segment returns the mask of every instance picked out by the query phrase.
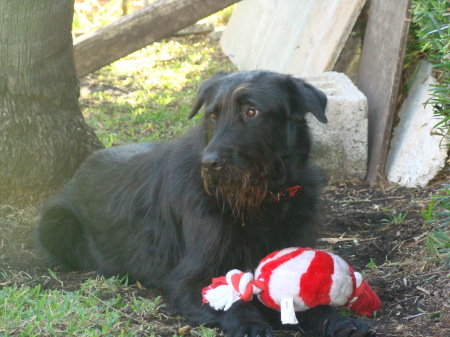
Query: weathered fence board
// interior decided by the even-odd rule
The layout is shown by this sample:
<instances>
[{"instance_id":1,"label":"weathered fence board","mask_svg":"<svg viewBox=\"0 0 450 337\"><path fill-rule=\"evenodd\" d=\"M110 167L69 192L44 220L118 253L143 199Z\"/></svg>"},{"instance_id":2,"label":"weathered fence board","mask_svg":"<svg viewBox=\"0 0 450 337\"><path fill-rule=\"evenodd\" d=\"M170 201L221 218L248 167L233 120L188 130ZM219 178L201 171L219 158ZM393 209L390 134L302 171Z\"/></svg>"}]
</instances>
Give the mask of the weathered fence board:
<instances>
[{"instance_id":1,"label":"weathered fence board","mask_svg":"<svg viewBox=\"0 0 450 337\"><path fill-rule=\"evenodd\" d=\"M410 14L411 0L397 0L393 1L379 0L372 0L371 3L360 63L358 79L358 87L366 96L368 100L369 116L369 165L367 179L371 184L375 183L384 170L389 142L391 135L393 119L395 111L403 61L410 22Z\"/></svg>"}]
</instances>

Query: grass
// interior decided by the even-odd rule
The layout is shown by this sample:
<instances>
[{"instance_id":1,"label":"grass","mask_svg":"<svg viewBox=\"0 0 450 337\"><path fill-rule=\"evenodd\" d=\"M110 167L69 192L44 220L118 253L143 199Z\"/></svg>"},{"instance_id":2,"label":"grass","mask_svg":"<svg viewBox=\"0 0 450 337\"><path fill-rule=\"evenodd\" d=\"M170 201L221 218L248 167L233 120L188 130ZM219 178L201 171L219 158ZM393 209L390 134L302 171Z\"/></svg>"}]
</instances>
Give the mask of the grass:
<instances>
[{"instance_id":1,"label":"grass","mask_svg":"<svg viewBox=\"0 0 450 337\"><path fill-rule=\"evenodd\" d=\"M100 0L76 0L74 8L73 31L75 36L77 36L108 24L120 18L122 11L121 7L122 5L122 0L98 1Z\"/></svg>"},{"instance_id":2,"label":"grass","mask_svg":"<svg viewBox=\"0 0 450 337\"><path fill-rule=\"evenodd\" d=\"M177 136L196 123L197 117L188 121L188 115L201 81L220 71L235 71L234 67L220 51L216 44L203 37L195 38L177 38L158 42L117 61L82 80L81 98L80 102L85 119L94 130L101 141L107 146L117 145L133 142L148 142L169 139ZM109 22L111 15L105 15L115 8L115 17L121 16L119 12L121 1L112 0L92 18L80 8L74 22L74 30L80 30L79 22L91 22L90 29ZM220 24L225 23L231 14L231 9L228 8L204 20Z\"/></svg>"},{"instance_id":3,"label":"grass","mask_svg":"<svg viewBox=\"0 0 450 337\"><path fill-rule=\"evenodd\" d=\"M180 134L193 125L198 117L193 120L188 120L188 115L201 81L220 71L231 71L235 68L217 49L217 47L206 39L191 40L180 38L171 40L159 42L147 47L100 70L82 81L83 85L80 102L85 119L94 130L101 141L107 146L133 142L146 142L172 138Z\"/></svg>"},{"instance_id":4,"label":"grass","mask_svg":"<svg viewBox=\"0 0 450 337\"><path fill-rule=\"evenodd\" d=\"M53 272L49 270L49 277L44 277L17 285L0 286L0 337L25 336L72 336L89 337L112 336L123 337L142 336L149 337L166 336L179 337L187 334L193 336L211 337L216 336L216 330L201 326L194 328L187 326L177 329L183 319L177 316L172 317L161 297L157 296L140 296L136 293L143 290L140 285L128 285L126 280L114 277L107 279L100 277L94 279L90 278L73 290L73 283L68 290L64 281L58 279ZM47 284L49 278L53 279L58 286L45 289L40 283Z\"/></svg>"},{"instance_id":5,"label":"grass","mask_svg":"<svg viewBox=\"0 0 450 337\"><path fill-rule=\"evenodd\" d=\"M408 212L402 213L398 213L397 211L393 210L388 213L386 218L382 219L381 221L384 225L385 226L381 229L384 230L388 229L391 225L400 225L404 223L405 219L408 214Z\"/></svg>"},{"instance_id":6,"label":"grass","mask_svg":"<svg viewBox=\"0 0 450 337\"><path fill-rule=\"evenodd\" d=\"M33 287L23 286L17 286L3 287L0 292L0 336L134 336L141 335L151 336L153 328L152 318L158 318L160 308L164 306L160 297L151 300L136 296L130 291L130 287L117 278L101 279L90 279L83 283L78 291L52 290L45 290L39 285Z\"/></svg>"},{"instance_id":7,"label":"grass","mask_svg":"<svg viewBox=\"0 0 450 337\"><path fill-rule=\"evenodd\" d=\"M422 212L426 220L425 225L432 227L426 234L427 250L428 254L438 261L442 268L446 269L450 269L450 184L443 184L441 189L438 190L436 194L432 196L428 209Z\"/></svg>"}]
</instances>

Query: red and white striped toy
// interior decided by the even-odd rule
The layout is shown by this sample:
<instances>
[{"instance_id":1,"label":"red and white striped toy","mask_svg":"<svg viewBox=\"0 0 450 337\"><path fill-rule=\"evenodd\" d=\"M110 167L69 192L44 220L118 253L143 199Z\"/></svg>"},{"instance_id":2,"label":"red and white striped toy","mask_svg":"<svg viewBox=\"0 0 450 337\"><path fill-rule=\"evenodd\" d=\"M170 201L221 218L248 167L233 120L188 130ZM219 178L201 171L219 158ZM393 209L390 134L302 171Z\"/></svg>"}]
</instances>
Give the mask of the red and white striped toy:
<instances>
[{"instance_id":1,"label":"red and white striped toy","mask_svg":"<svg viewBox=\"0 0 450 337\"><path fill-rule=\"evenodd\" d=\"M341 257L325 251L305 248L286 248L272 253L261 260L254 274L242 272L238 270L232 270L224 277L214 278L212 284L202 290L203 303L207 303L216 310L228 310L234 302L240 300L249 301L253 298L253 294L257 294L259 300L267 306L280 311L283 324L296 324L295 311L304 311L319 305L346 306L363 315L370 316L380 308L382 302L359 273L354 271Z\"/></svg>"}]
</instances>

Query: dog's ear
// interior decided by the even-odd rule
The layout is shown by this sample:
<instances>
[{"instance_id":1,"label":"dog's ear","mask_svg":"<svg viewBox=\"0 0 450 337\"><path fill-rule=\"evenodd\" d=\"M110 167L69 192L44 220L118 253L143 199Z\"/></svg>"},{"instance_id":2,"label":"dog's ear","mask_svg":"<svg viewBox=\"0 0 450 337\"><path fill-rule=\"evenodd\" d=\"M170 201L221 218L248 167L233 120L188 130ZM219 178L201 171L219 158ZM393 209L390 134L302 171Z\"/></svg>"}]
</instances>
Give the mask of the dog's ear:
<instances>
[{"instance_id":1,"label":"dog's ear","mask_svg":"<svg viewBox=\"0 0 450 337\"><path fill-rule=\"evenodd\" d=\"M300 79L290 76L288 79L288 87L291 100L291 111L294 115L300 113L302 118L307 112L311 112L320 122L327 123L327 118L325 115L325 111L327 103L327 98L324 93L313 86Z\"/></svg>"},{"instance_id":2,"label":"dog's ear","mask_svg":"<svg viewBox=\"0 0 450 337\"><path fill-rule=\"evenodd\" d=\"M216 74L211 78L203 82L198 91L196 99L189 115L189 119L193 118L198 112L205 103L208 97L211 97L213 92L217 87L217 83L219 79L229 74L223 72Z\"/></svg>"}]
</instances>

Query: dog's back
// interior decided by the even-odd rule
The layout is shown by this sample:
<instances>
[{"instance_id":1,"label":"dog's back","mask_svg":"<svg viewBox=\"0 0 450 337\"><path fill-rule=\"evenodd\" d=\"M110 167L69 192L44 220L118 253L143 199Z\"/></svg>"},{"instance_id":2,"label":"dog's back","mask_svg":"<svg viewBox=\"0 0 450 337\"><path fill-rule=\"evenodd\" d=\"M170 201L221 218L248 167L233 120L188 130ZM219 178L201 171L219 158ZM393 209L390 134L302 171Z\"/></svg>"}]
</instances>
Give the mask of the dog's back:
<instances>
[{"instance_id":1,"label":"dog's back","mask_svg":"<svg viewBox=\"0 0 450 337\"><path fill-rule=\"evenodd\" d=\"M95 261L89 251L87 234L85 232L86 228L83 217L88 212L81 210L84 206L81 188L90 182L86 180L94 180L98 174L102 175L104 170L126 162L134 155L150 151L153 145L149 146L145 144L134 144L100 150L94 153L80 168L77 173L64 188L59 195L50 200L44 208L38 221L37 244L51 265L60 267L65 270L79 269L83 270L96 268ZM85 191L87 197L92 195L93 191Z\"/></svg>"},{"instance_id":2,"label":"dog's back","mask_svg":"<svg viewBox=\"0 0 450 337\"><path fill-rule=\"evenodd\" d=\"M169 264L175 264L175 256L181 252L171 252L170 247L177 247L175 236L171 236L172 242L165 242L165 237L171 233L170 221L164 221L164 217L171 217L173 214L165 214L159 203L162 188L168 189L166 176L170 174L174 164L172 157L180 158L183 152L189 154L183 147L191 149L196 145L191 142L163 143L133 144L109 148L97 151L84 163L58 196L49 201L40 216L37 234L37 244L51 265L59 266L64 270L97 270L109 276L126 274L145 283L157 285L162 276L168 273ZM155 251L165 252L165 263L160 263L161 259L154 256ZM159 232L165 231L164 236Z\"/></svg>"}]
</instances>

